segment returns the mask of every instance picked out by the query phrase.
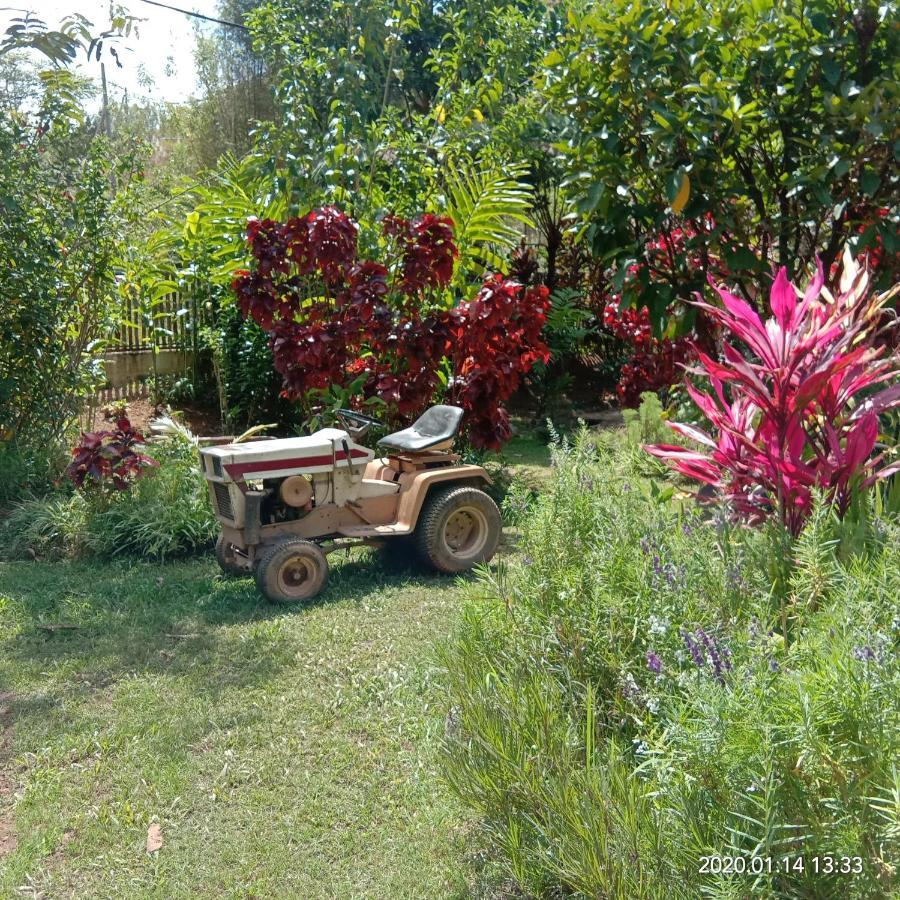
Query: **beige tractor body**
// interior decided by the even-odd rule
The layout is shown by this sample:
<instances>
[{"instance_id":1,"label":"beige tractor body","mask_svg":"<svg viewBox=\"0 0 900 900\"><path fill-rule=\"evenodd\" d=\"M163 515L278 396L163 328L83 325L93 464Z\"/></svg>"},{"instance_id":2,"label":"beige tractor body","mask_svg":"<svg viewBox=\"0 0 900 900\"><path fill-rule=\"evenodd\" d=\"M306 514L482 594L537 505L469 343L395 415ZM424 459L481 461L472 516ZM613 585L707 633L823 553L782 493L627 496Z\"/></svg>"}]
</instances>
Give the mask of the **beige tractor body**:
<instances>
[{"instance_id":1,"label":"beige tractor body","mask_svg":"<svg viewBox=\"0 0 900 900\"><path fill-rule=\"evenodd\" d=\"M413 548L426 564L442 572L461 572L491 558L499 541L500 517L493 500L482 490L491 480L481 466L462 464L452 449L462 412L457 407L433 406L411 427L381 439L382 456L358 442L376 421L348 410L340 414L345 428L326 428L304 437L254 441L203 448L200 460L221 531L215 553L224 572L235 574L255 572L259 589L272 600L301 601L316 595L327 581L327 554L338 548L360 544L377 545L388 554Z\"/></svg>"}]
</instances>

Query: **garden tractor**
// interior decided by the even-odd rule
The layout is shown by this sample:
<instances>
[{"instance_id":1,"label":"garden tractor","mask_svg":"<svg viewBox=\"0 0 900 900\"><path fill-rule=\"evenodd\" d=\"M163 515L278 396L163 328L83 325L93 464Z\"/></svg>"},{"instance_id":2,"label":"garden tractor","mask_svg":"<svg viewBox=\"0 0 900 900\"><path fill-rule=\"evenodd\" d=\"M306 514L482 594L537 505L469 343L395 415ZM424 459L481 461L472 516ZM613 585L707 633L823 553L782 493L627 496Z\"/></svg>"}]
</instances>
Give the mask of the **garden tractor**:
<instances>
[{"instance_id":1,"label":"garden tractor","mask_svg":"<svg viewBox=\"0 0 900 900\"><path fill-rule=\"evenodd\" d=\"M411 426L378 441L385 455L379 457L360 443L378 421L348 409L336 413L341 428L324 428L306 437L260 440L203 448L200 461L221 530L215 553L220 567L228 574L254 574L259 591L272 601L308 601L323 589L329 574L327 555L335 550L361 544L379 547L387 554L406 554L412 548L425 563L442 573L460 573L493 558L502 527L497 506L483 488L492 482L483 467L461 463L453 447L463 413L457 406L434 405Z\"/></svg>"}]
</instances>

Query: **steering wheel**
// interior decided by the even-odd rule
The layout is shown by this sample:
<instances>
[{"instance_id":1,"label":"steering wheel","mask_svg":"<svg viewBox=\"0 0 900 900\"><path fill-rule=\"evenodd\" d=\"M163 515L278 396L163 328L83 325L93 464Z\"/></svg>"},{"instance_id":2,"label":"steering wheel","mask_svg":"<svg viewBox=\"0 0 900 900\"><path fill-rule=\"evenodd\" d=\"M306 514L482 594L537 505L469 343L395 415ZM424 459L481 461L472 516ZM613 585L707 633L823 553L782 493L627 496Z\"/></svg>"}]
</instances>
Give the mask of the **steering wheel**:
<instances>
[{"instance_id":1,"label":"steering wheel","mask_svg":"<svg viewBox=\"0 0 900 900\"><path fill-rule=\"evenodd\" d=\"M349 409L340 409L336 411L336 416L354 440L362 440L372 427L381 425L380 421L373 418Z\"/></svg>"}]
</instances>

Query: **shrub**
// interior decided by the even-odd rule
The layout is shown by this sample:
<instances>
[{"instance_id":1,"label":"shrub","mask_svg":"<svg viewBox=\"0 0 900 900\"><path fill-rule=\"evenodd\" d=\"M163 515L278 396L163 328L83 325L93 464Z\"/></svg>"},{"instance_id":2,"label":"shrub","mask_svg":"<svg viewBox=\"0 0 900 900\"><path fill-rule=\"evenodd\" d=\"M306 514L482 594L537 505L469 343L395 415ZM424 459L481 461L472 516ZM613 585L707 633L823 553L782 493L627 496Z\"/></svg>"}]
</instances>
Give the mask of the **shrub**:
<instances>
[{"instance_id":1,"label":"shrub","mask_svg":"<svg viewBox=\"0 0 900 900\"><path fill-rule=\"evenodd\" d=\"M900 359L875 345L882 309L899 287L880 295L868 293L868 273L855 265L847 251L838 296L825 291L822 266L801 299L782 268L772 288L770 302L773 317L764 322L750 305L722 288L716 288L726 309L696 303L720 323L730 338L744 342L746 357L725 339L722 363L697 350L701 368L694 370L711 382L712 395L687 385L688 392L715 429L714 436L688 424L670 423L675 431L711 450L708 454L664 444L645 448L690 478L715 486L727 499L737 516L752 522L773 514L790 533L797 536L811 511L814 491L823 488L841 516L848 511L854 491L900 469L900 461L885 465L885 454L872 455L878 436L878 415L900 405ZM866 396L866 390L893 381L889 386Z\"/></svg>"},{"instance_id":2,"label":"shrub","mask_svg":"<svg viewBox=\"0 0 900 900\"><path fill-rule=\"evenodd\" d=\"M94 555L106 557L130 554L161 559L195 551L208 545L215 537L217 526L208 502L206 483L199 468L196 448L187 436L177 434L147 448L156 465L146 476L116 492L84 491L29 500L19 505L1 525L6 556L79 556Z\"/></svg>"},{"instance_id":3,"label":"shrub","mask_svg":"<svg viewBox=\"0 0 900 900\"><path fill-rule=\"evenodd\" d=\"M545 287L528 289L498 276L487 277L474 300L449 308L447 291L457 253L451 220L428 214L411 221L388 215L384 221L384 233L394 249L387 265L357 258L357 224L333 206L282 223L253 220L248 224L248 239L255 263L253 271L240 271L233 284L241 311L270 335L274 364L283 380L285 396L309 405L316 392L345 388L359 378L362 390L357 402L377 397L392 418L407 418L422 412L442 386L448 402L458 403L466 412L465 426L473 446L497 447L510 436L509 421L503 406L535 362L550 358L541 334L549 304Z\"/></svg>"},{"instance_id":4,"label":"shrub","mask_svg":"<svg viewBox=\"0 0 900 900\"><path fill-rule=\"evenodd\" d=\"M813 857L859 857L859 873L825 885L848 898L889 896L898 883L890 848L896 846L897 755L900 745L900 675L896 597L900 591L900 535L893 525L866 558L844 565L834 556L827 508L816 509L803 536L791 589L807 611L806 628L789 647L772 631L775 612L765 576L766 540L758 530L729 530L690 511L649 500L621 453L598 450L585 433L572 446L555 449L554 483L522 515L520 554L483 573L470 590L461 626L442 656L449 711L444 761L449 786L482 817L485 837L501 857L509 874L528 895L593 897L822 896L824 874L813 871ZM701 869L705 856L735 856L751 869L751 857L772 858L774 869L727 875ZM803 856L806 868L784 871L784 859Z\"/></svg>"},{"instance_id":5,"label":"shrub","mask_svg":"<svg viewBox=\"0 0 900 900\"><path fill-rule=\"evenodd\" d=\"M623 416L628 445L636 447L660 439L666 432L666 424L665 411L656 393L649 391L640 394L640 406L636 409L623 409Z\"/></svg>"},{"instance_id":6,"label":"shrub","mask_svg":"<svg viewBox=\"0 0 900 900\"><path fill-rule=\"evenodd\" d=\"M72 460L65 473L76 488L104 492L111 490L123 491L151 467L158 465L157 461L136 449L147 444L143 436L133 428L128 418L123 415L116 419L116 429L82 433L78 444L72 450Z\"/></svg>"},{"instance_id":7,"label":"shrub","mask_svg":"<svg viewBox=\"0 0 900 900\"><path fill-rule=\"evenodd\" d=\"M896 279L898 253L893 106L897 96L897 34L888 6L866 3L845 6L824 0L802 3L734 3L729 0L636 3L632 0L606 0L574 8L564 33L544 62L545 92L558 116L559 144L568 154L586 239L597 256L623 276L635 261L646 264L638 279L625 279L622 296L627 306L647 305L656 324L673 301L688 301L711 273L719 279L718 260L730 269L742 295L752 296L752 285L781 266L793 266L792 277L805 270L821 247L826 271L851 238L858 248L884 246L878 273Z\"/></svg>"},{"instance_id":8,"label":"shrub","mask_svg":"<svg viewBox=\"0 0 900 900\"><path fill-rule=\"evenodd\" d=\"M622 408L636 408L643 394L667 389L681 380L683 376L683 365L696 359L691 340L685 336L677 338L656 338L652 335L649 310L645 307L638 309L622 309L617 301L612 301L604 308L603 323L607 330L631 347L633 353L621 367L616 393Z\"/></svg>"},{"instance_id":9,"label":"shrub","mask_svg":"<svg viewBox=\"0 0 900 900\"><path fill-rule=\"evenodd\" d=\"M24 496L45 493L52 489L53 484L65 467L67 460L65 447L53 445L42 448L42 452L36 453L32 447L22 447L16 442L4 443L0 440L0 512L8 509Z\"/></svg>"},{"instance_id":10,"label":"shrub","mask_svg":"<svg viewBox=\"0 0 900 900\"><path fill-rule=\"evenodd\" d=\"M82 153L73 151L82 142L75 76L59 70L41 80L41 91L30 113L7 112L0 116L0 206L4 210L0 222L0 440L12 439L29 469L39 469L76 420L85 399L100 382L102 351L116 317L116 260L137 217L128 188L140 179L145 148L134 142L118 155L103 138L93 139ZM110 190L111 180L119 186L115 193Z\"/></svg>"}]
</instances>

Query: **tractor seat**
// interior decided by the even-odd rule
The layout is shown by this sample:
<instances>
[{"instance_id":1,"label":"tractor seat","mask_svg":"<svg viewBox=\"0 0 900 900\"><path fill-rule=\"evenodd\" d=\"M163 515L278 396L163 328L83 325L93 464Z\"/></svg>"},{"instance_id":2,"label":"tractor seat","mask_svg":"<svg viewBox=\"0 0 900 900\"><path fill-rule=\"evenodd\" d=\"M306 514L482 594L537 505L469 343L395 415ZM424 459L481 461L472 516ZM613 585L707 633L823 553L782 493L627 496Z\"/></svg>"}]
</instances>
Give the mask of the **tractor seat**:
<instances>
[{"instance_id":1,"label":"tractor seat","mask_svg":"<svg viewBox=\"0 0 900 900\"><path fill-rule=\"evenodd\" d=\"M394 450L413 452L423 451L429 449L448 449L457 434L464 411L459 407L444 405L435 405L424 412L410 427L386 436L379 441L379 445Z\"/></svg>"}]
</instances>

